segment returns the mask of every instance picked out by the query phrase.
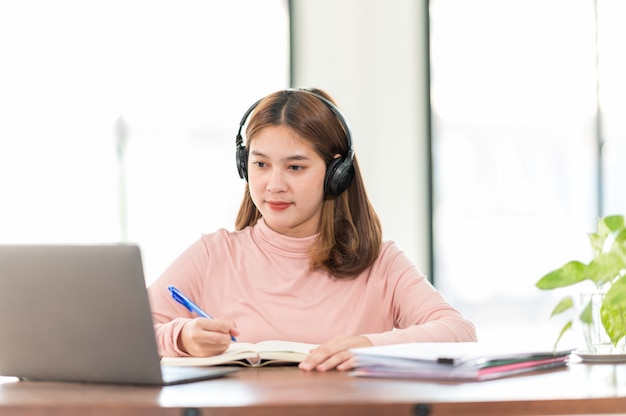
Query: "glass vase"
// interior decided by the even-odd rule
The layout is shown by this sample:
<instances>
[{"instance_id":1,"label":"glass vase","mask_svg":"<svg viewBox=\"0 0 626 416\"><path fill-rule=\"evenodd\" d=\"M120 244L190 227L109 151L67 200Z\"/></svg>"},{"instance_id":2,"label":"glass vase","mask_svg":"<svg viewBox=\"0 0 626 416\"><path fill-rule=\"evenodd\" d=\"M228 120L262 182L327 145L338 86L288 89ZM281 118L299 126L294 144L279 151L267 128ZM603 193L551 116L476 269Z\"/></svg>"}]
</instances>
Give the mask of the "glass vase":
<instances>
[{"instance_id":1,"label":"glass vase","mask_svg":"<svg viewBox=\"0 0 626 416\"><path fill-rule=\"evenodd\" d=\"M589 305L592 319L591 323L581 322L584 337L587 349L589 353L598 354L623 354L625 351L625 339L620 340L617 345L613 345L601 321L600 311L605 295L603 292L596 292L592 293L584 293L580 295L581 311Z\"/></svg>"}]
</instances>

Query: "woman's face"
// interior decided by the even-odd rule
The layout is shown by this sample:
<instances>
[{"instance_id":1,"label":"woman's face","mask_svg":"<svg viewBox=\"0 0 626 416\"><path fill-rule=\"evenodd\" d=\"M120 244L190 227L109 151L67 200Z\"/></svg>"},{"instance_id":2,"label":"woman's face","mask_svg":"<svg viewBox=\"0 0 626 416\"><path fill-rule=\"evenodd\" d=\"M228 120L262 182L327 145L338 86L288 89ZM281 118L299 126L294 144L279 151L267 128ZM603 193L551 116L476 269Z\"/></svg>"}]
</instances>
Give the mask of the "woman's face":
<instances>
[{"instance_id":1,"label":"woman's face","mask_svg":"<svg viewBox=\"0 0 626 416\"><path fill-rule=\"evenodd\" d=\"M290 128L282 125L265 127L256 134L249 143L248 180L251 198L270 228L282 234L294 237L304 237L318 233L324 195L323 186L326 169L325 162L308 141L301 138Z\"/></svg>"}]
</instances>

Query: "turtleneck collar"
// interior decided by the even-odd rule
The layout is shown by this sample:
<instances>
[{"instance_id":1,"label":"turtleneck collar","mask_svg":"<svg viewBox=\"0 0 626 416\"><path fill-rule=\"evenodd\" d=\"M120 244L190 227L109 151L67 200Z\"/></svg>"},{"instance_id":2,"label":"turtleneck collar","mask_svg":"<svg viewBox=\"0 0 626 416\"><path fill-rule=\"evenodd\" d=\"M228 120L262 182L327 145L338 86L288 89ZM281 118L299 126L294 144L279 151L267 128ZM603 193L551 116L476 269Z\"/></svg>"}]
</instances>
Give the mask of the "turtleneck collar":
<instances>
[{"instance_id":1,"label":"turtleneck collar","mask_svg":"<svg viewBox=\"0 0 626 416\"><path fill-rule=\"evenodd\" d=\"M310 248L312 247L319 234L315 234L311 236L302 238L290 237L272 230L265 222L264 218L260 218L254 227L254 233L258 238L266 243L270 246L286 254L308 256Z\"/></svg>"}]
</instances>

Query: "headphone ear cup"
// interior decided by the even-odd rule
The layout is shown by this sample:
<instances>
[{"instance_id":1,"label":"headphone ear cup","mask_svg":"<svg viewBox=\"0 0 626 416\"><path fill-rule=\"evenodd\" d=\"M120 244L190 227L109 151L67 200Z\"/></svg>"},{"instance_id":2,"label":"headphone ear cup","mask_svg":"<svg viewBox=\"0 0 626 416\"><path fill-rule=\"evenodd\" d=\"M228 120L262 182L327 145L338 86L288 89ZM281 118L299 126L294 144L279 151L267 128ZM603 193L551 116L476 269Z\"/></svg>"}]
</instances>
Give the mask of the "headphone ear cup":
<instances>
[{"instance_id":1,"label":"headphone ear cup","mask_svg":"<svg viewBox=\"0 0 626 416\"><path fill-rule=\"evenodd\" d=\"M240 177L248 181L247 167L248 157L247 149L243 146L239 145L236 150L236 160L238 172Z\"/></svg>"},{"instance_id":2,"label":"headphone ear cup","mask_svg":"<svg viewBox=\"0 0 626 416\"><path fill-rule=\"evenodd\" d=\"M346 190L350 183L354 175L354 168L351 160L347 160L342 157L333 160L328 166L324 182L324 189L326 193L335 196L340 194Z\"/></svg>"}]
</instances>

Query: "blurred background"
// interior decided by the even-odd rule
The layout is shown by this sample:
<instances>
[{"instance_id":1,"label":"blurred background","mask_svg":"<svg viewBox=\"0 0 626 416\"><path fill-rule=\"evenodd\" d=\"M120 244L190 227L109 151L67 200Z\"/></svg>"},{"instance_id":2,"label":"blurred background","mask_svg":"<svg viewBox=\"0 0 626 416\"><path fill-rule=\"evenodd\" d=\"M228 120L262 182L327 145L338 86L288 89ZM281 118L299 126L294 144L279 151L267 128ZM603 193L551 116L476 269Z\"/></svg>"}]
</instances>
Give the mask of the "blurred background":
<instances>
[{"instance_id":1,"label":"blurred background","mask_svg":"<svg viewBox=\"0 0 626 416\"><path fill-rule=\"evenodd\" d=\"M626 65L620 43L626 36L626 3L619 0L212 0L56 1L26 0L0 3L0 243L55 243L136 242L142 249L147 285L157 278L175 257L204 233L232 227L245 185L236 172L234 138L243 112L257 99L283 87L318 87L330 91L349 120L369 194L383 222L384 238L394 240L455 306L475 322L482 339L510 336L554 340L562 323L547 319L561 293L539 292L533 285L542 275L573 259L587 261L591 255L586 236L601 215L626 213L626 119L622 116L626 103Z\"/></svg>"}]
</instances>

